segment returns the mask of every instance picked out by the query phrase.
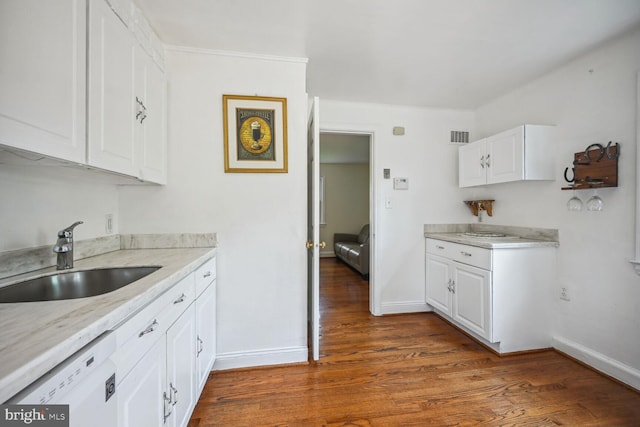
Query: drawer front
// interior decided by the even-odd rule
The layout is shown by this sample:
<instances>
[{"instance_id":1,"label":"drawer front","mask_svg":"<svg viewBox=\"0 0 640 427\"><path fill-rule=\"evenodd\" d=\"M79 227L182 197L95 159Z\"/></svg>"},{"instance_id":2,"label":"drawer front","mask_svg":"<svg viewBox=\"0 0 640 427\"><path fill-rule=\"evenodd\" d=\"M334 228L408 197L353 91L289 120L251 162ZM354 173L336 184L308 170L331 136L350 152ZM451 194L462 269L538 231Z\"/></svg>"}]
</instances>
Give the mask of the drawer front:
<instances>
[{"instance_id":1,"label":"drawer front","mask_svg":"<svg viewBox=\"0 0 640 427\"><path fill-rule=\"evenodd\" d=\"M199 296L216 278L216 256L207 261L202 265L195 271L196 291L196 296Z\"/></svg>"},{"instance_id":2,"label":"drawer front","mask_svg":"<svg viewBox=\"0 0 640 427\"><path fill-rule=\"evenodd\" d=\"M488 249L465 245L455 244L453 260L487 270L492 270L492 251Z\"/></svg>"},{"instance_id":3,"label":"drawer front","mask_svg":"<svg viewBox=\"0 0 640 427\"><path fill-rule=\"evenodd\" d=\"M156 340L161 338L181 314L195 298L194 275L191 273L133 317L118 327L115 331L118 349L112 358L118 367L118 375L123 380L135 365L154 344Z\"/></svg>"},{"instance_id":4,"label":"drawer front","mask_svg":"<svg viewBox=\"0 0 640 427\"><path fill-rule=\"evenodd\" d=\"M426 252L432 254L448 258L453 259L455 251L454 247L454 243L439 240L431 239L426 239Z\"/></svg>"},{"instance_id":5,"label":"drawer front","mask_svg":"<svg viewBox=\"0 0 640 427\"><path fill-rule=\"evenodd\" d=\"M466 264L487 270L492 270L492 250L489 249L432 239L427 239L426 246L427 253L438 255Z\"/></svg>"},{"instance_id":6,"label":"drawer front","mask_svg":"<svg viewBox=\"0 0 640 427\"><path fill-rule=\"evenodd\" d=\"M193 274L190 274L184 278L175 286L168 291L169 297L169 302L165 309L168 314L168 318L171 326L189 306L195 299L195 282Z\"/></svg>"}]
</instances>

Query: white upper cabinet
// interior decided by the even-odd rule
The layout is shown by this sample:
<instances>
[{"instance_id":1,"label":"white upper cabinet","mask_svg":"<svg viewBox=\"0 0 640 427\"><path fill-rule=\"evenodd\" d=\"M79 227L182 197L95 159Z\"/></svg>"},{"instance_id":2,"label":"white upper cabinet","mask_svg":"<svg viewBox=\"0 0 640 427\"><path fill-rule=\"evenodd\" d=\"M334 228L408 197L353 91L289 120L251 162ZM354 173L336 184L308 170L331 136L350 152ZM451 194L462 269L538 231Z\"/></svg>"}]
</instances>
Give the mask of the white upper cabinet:
<instances>
[{"instance_id":1,"label":"white upper cabinet","mask_svg":"<svg viewBox=\"0 0 640 427\"><path fill-rule=\"evenodd\" d=\"M162 45L131 0L0 0L0 146L26 151L160 184L166 183L166 82L160 65L164 62Z\"/></svg>"},{"instance_id":2,"label":"white upper cabinet","mask_svg":"<svg viewBox=\"0 0 640 427\"><path fill-rule=\"evenodd\" d=\"M104 0L91 0L89 15L89 64L88 165L136 177L142 180L166 184L166 110L165 99L166 87L164 74L158 67L151 56L144 51L132 33Z\"/></svg>"},{"instance_id":3,"label":"white upper cabinet","mask_svg":"<svg viewBox=\"0 0 640 427\"><path fill-rule=\"evenodd\" d=\"M153 60L152 57L143 52L138 45L136 59L136 114L135 127L136 165L138 169L138 177L143 180L162 184L166 184L166 154L167 150L166 143L166 82L164 73Z\"/></svg>"},{"instance_id":4,"label":"white upper cabinet","mask_svg":"<svg viewBox=\"0 0 640 427\"><path fill-rule=\"evenodd\" d=\"M466 145L459 148L459 186L464 187L527 180L555 180L554 145L554 134L555 130L554 126L532 125L523 125Z\"/></svg>"},{"instance_id":5,"label":"white upper cabinet","mask_svg":"<svg viewBox=\"0 0 640 427\"><path fill-rule=\"evenodd\" d=\"M7 146L73 162L84 163L86 146L85 125L86 73L86 0L1 0L0 5L0 144Z\"/></svg>"},{"instance_id":6,"label":"white upper cabinet","mask_svg":"<svg viewBox=\"0 0 640 427\"><path fill-rule=\"evenodd\" d=\"M485 139L464 145L459 147L459 183L460 187L465 187L486 184L486 167L485 163L486 141Z\"/></svg>"},{"instance_id":7,"label":"white upper cabinet","mask_svg":"<svg viewBox=\"0 0 640 427\"><path fill-rule=\"evenodd\" d=\"M92 166L128 175L137 176L137 170L135 166L135 82L134 67L136 59L136 48L135 41L126 27L104 0L90 0L89 5L89 50L88 73L89 100L88 111L88 150L87 163Z\"/></svg>"}]
</instances>

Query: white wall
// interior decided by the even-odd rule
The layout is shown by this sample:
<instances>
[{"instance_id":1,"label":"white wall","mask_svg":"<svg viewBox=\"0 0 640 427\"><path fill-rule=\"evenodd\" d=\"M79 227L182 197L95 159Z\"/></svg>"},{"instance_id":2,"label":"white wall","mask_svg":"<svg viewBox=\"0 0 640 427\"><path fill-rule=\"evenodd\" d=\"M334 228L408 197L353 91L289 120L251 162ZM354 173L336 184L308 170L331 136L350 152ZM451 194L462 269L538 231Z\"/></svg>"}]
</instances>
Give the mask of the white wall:
<instances>
[{"instance_id":1,"label":"white wall","mask_svg":"<svg viewBox=\"0 0 640 427\"><path fill-rule=\"evenodd\" d=\"M556 160L556 182L503 184L465 192L469 194L496 199L493 218L487 218L487 223L556 228L560 230L560 246L558 252L558 281L554 284L556 312L555 333L557 347L598 367L640 388L640 341L637 334L640 329L640 279L627 260L634 258L634 221L636 158L635 116L636 112L636 73L640 68L640 30L636 30L592 52L525 86L478 109L477 126L481 137L524 123L556 124L558 136L555 152L548 155ZM604 210L600 212L568 212L565 206L572 192L559 190L564 183L563 170L572 163L574 152L582 151L591 143L605 143L609 141L620 142L622 155L619 160L619 187L597 190L604 201ZM568 286L571 302L559 301L560 286ZM575 192L585 202L594 193L590 189Z\"/></svg>"},{"instance_id":2,"label":"white wall","mask_svg":"<svg viewBox=\"0 0 640 427\"><path fill-rule=\"evenodd\" d=\"M320 116L321 130L372 132L374 191L372 204L376 213L375 226L372 230L374 242L375 258L372 281L375 291L373 312L379 314L429 310L425 302L423 225L430 222L437 223L470 222L471 218L470 212L462 202L461 193L457 186L457 146L449 143L451 130L473 130L474 112L414 108L385 105L353 103L320 99ZM383 168L390 168L392 177L405 177L409 179L409 190L394 190L392 180L383 179ZM392 136L393 126L405 126L405 136ZM393 208L385 209L385 197L390 199Z\"/></svg>"},{"instance_id":3,"label":"white wall","mask_svg":"<svg viewBox=\"0 0 640 427\"><path fill-rule=\"evenodd\" d=\"M326 242L327 246L321 253L334 257L333 238L335 233L347 233L358 234L363 225L369 223L369 164L320 163L320 175L324 177L325 224L320 227L320 240Z\"/></svg>"},{"instance_id":4,"label":"white wall","mask_svg":"<svg viewBox=\"0 0 640 427\"><path fill-rule=\"evenodd\" d=\"M218 350L221 355L216 367L229 367L306 360L307 291L306 286L306 142L307 100L305 89L306 62L231 56L201 51L167 51L168 105L168 185L160 188L123 188L120 192L122 233L218 232ZM289 172L285 174L225 174L223 157L222 94L275 96L287 98Z\"/></svg>"},{"instance_id":5,"label":"white wall","mask_svg":"<svg viewBox=\"0 0 640 427\"><path fill-rule=\"evenodd\" d=\"M118 233L118 198L116 185L109 183L107 178L90 171L76 170L62 167L27 165L23 161L21 165L0 163L0 252L46 245L51 245L52 250L57 238L57 232L78 220L85 222L74 230L75 240L82 240L105 235L105 214L114 213L114 233Z\"/></svg>"}]
</instances>

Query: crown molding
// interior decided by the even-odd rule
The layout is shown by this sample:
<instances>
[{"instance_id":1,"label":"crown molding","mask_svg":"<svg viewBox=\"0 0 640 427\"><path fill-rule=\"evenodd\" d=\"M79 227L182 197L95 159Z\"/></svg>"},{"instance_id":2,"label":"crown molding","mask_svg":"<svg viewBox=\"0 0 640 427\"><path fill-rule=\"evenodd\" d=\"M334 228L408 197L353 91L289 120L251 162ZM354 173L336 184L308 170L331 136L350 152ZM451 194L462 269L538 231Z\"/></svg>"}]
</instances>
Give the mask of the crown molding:
<instances>
[{"instance_id":1,"label":"crown molding","mask_svg":"<svg viewBox=\"0 0 640 427\"><path fill-rule=\"evenodd\" d=\"M231 51L201 48L173 45L165 45L165 50L168 51L206 55L220 56L240 58L279 62L299 63L308 64L308 58L300 57L292 57L272 55L261 54L246 52Z\"/></svg>"}]
</instances>

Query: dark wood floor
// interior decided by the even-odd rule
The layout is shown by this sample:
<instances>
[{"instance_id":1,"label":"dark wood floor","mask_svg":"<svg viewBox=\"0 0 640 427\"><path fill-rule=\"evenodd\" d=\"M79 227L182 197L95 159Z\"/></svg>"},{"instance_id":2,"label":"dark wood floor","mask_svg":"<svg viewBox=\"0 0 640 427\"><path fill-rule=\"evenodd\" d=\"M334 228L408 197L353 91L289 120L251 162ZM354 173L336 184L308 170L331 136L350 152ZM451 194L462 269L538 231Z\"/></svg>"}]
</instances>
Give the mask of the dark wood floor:
<instances>
[{"instance_id":1,"label":"dark wood floor","mask_svg":"<svg viewBox=\"0 0 640 427\"><path fill-rule=\"evenodd\" d=\"M499 358L433 314L425 313L375 317L368 312L368 283L346 266L331 259L322 259L321 264L321 358L319 362L289 366L213 372L200 399L190 422L189 427L218 426L443 426L447 425L588 426L640 426L640 394L625 387L553 351Z\"/></svg>"}]
</instances>

